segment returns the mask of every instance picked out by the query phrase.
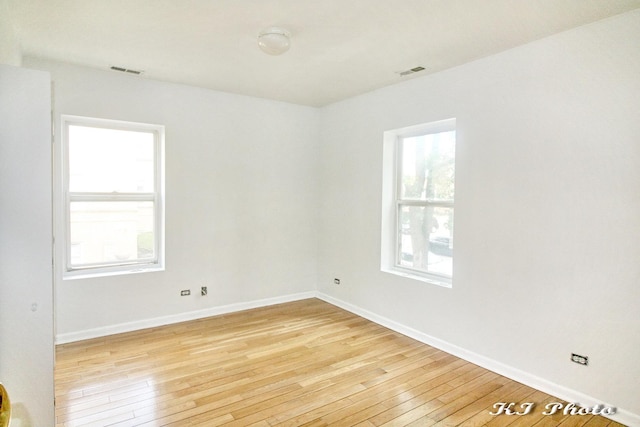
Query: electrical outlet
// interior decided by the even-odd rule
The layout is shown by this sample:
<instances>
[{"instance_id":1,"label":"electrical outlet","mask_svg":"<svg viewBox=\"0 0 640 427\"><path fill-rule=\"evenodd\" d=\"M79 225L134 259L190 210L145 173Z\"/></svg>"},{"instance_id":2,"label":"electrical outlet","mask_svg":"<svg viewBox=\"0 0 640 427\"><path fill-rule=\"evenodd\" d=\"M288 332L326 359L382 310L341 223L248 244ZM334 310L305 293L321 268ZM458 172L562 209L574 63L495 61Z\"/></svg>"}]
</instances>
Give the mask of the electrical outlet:
<instances>
[{"instance_id":1,"label":"electrical outlet","mask_svg":"<svg viewBox=\"0 0 640 427\"><path fill-rule=\"evenodd\" d=\"M340 279L336 278L334 278L334 284L340 285L339 284L341 283Z\"/></svg>"},{"instance_id":2,"label":"electrical outlet","mask_svg":"<svg viewBox=\"0 0 640 427\"><path fill-rule=\"evenodd\" d=\"M588 358L589 357L580 355L573 353L572 353L571 357L571 361L582 365L588 365Z\"/></svg>"},{"instance_id":3,"label":"electrical outlet","mask_svg":"<svg viewBox=\"0 0 640 427\"><path fill-rule=\"evenodd\" d=\"M186 296L190 295L190 290L182 290L181 292L181 296Z\"/></svg>"},{"instance_id":4,"label":"electrical outlet","mask_svg":"<svg viewBox=\"0 0 640 427\"><path fill-rule=\"evenodd\" d=\"M206 296L208 292L206 286L202 286L201 289L201 296Z\"/></svg>"}]
</instances>

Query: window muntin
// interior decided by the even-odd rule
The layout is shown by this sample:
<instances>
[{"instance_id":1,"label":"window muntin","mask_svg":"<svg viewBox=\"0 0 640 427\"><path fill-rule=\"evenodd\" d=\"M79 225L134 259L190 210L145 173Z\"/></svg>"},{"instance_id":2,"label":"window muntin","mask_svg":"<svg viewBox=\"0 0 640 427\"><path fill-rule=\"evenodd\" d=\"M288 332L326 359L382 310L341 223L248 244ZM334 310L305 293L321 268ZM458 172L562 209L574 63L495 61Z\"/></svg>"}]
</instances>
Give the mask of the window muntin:
<instances>
[{"instance_id":1,"label":"window muntin","mask_svg":"<svg viewBox=\"0 0 640 427\"><path fill-rule=\"evenodd\" d=\"M391 239L382 243L382 270L446 286L451 286L453 270L455 171L455 119L442 121L385 132L383 195L383 221L382 236Z\"/></svg>"},{"instance_id":2,"label":"window muntin","mask_svg":"<svg viewBox=\"0 0 640 427\"><path fill-rule=\"evenodd\" d=\"M163 260L163 170L162 163L164 128L161 126L67 116L63 116L65 207L66 247L65 254L66 264L65 277L119 273L133 271L162 269Z\"/></svg>"}]
</instances>

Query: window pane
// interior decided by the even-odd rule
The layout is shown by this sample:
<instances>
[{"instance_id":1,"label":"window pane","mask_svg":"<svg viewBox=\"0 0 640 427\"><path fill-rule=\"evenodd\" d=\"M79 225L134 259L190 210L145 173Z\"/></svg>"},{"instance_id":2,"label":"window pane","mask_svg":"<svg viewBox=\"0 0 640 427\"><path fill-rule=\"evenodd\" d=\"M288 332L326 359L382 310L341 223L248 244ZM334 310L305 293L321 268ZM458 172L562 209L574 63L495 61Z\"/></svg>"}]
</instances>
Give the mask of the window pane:
<instances>
[{"instance_id":1,"label":"window pane","mask_svg":"<svg viewBox=\"0 0 640 427\"><path fill-rule=\"evenodd\" d=\"M416 136L402 139L401 186L401 198L417 200L454 200L454 192L455 130L439 133Z\"/></svg>"},{"instance_id":2,"label":"window pane","mask_svg":"<svg viewBox=\"0 0 640 427\"><path fill-rule=\"evenodd\" d=\"M142 132L125 130L107 129L74 125L70 125L68 138L69 144L69 191L74 192L154 192L154 134L150 132Z\"/></svg>"},{"instance_id":3,"label":"window pane","mask_svg":"<svg viewBox=\"0 0 640 427\"><path fill-rule=\"evenodd\" d=\"M399 253L398 262L400 266L406 267L429 273L433 273L451 277L452 273L453 239L453 208L443 207L401 206L399 210Z\"/></svg>"},{"instance_id":4,"label":"window pane","mask_svg":"<svg viewBox=\"0 0 640 427\"><path fill-rule=\"evenodd\" d=\"M131 201L113 202L71 202L70 211L71 266L75 267L100 264L117 264L148 260L153 260L155 256L154 249L154 203L150 201Z\"/></svg>"}]
</instances>

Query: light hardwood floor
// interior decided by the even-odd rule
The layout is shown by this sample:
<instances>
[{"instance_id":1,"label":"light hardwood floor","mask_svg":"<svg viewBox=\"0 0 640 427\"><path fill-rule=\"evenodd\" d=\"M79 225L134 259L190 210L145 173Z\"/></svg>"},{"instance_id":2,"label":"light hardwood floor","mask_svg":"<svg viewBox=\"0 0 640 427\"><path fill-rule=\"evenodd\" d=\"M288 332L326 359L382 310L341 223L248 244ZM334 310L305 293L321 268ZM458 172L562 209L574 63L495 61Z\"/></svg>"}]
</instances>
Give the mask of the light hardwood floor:
<instances>
[{"instance_id":1,"label":"light hardwood floor","mask_svg":"<svg viewBox=\"0 0 640 427\"><path fill-rule=\"evenodd\" d=\"M301 301L58 346L56 368L56 426L274 426L450 426L457 425L480 426L621 426L602 417L584 416L542 415L545 404L559 400L402 335L316 299ZM535 402L535 409L526 416L489 415L495 402Z\"/></svg>"}]
</instances>

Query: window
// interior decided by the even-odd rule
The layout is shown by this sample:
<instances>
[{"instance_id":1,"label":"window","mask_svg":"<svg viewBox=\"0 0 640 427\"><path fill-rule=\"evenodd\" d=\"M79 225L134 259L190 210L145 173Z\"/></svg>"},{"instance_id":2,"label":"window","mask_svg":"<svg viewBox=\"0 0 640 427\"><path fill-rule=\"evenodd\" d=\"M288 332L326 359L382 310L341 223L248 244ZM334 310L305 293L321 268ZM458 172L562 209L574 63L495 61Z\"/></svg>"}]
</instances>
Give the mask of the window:
<instances>
[{"instance_id":1,"label":"window","mask_svg":"<svg viewBox=\"0 0 640 427\"><path fill-rule=\"evenodd\" d=\"M456 140L455 119L443 121L385 132L384 159L382 269L391 272L446 286L451 286L453 270L455 145Z\"/></svg>"},{"instance_id":2,"label":"window","mask_svg":"<svg viewBox=\"0 0 640 427\"><path fill-rule=\"evenodd\" d=\"M161 126L70 116L62 116L63 147L63 163L65 243L65 277L109 274L163 269L163 182L163 152L164 130Z\"/></svg>"}]
</instances>

